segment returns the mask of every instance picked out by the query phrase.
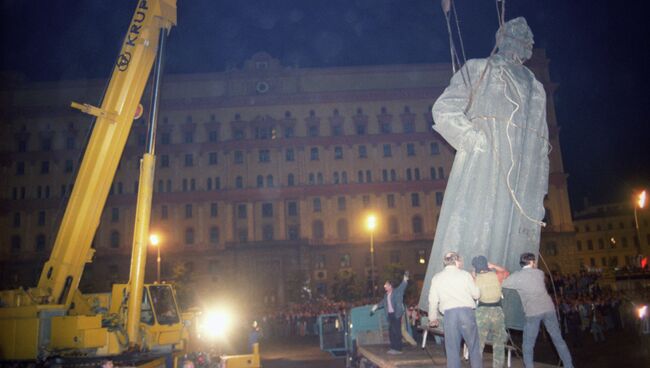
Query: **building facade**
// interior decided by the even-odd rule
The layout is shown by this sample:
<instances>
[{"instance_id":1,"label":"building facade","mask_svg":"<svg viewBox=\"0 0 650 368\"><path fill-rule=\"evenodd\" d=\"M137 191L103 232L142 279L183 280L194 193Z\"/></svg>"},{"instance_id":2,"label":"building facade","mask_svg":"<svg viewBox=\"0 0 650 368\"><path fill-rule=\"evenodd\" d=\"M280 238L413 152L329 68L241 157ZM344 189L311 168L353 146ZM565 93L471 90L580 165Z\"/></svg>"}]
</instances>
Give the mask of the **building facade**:
<instances>
[{"instance_id":1,"label":"building facade","mask_svg":"<svg viewBox=\"0 0 650 368\"><path fill-rule=\"evenodd\" d=\"M354 274L366 281L371 277L370 234L364 223L371 212L379 219L373 234L377 278L389 263L411 270L415 280L423 280L454 151L432 128L431 105L447 85L452 73L448 64L372 66L314 69L286 68L266 53L257 53L240 68L220 73L165 76L156 144L157 159L151 230L161 235L162 279L174 278L180 266L201 295L231 295L277 305L287 300L287 288L297 270L305 273L312 293L330 295L337 275ZM98 102L104 81L83 80L52 83L6 83L2 95L2 152L0 188L2 211L0 218L0 280L3 288L34 285L48 256L83 152L84 139L92 126L86 117L68 107L70 101ZM107 291L111 283L127 281L130 257L139 165L146 137L145 119L136 120L113 183L93 245L96 250L94 261L87 266L80 287L87 291ZM549 193L545 202L548 225L542 234L542 252L554 268L578 267L563 254L575 243L552 94L555 88L548 75L548 62L542 50L537 50L529 65L546 88L548 97L547 113L552 149ZM149 249L147 278L156 279L155 249Z\"/></svg>"},{"instance_id":2,"label":"building facade","mask_svg":"<svg viewBox=\"0 0 650 368\"><path fill-rule=\"evenodd\" d=\"M621 270L638 268L640 264L640 256L648 256L650 251L650 231L648 213L647 209L637 209L635 218L635 209L632 203L617 203L601 205L591 205L574 215L574 222L576 235L573 253L581 269L592 270L609 273Z\"/></svg>"}]
</instances>

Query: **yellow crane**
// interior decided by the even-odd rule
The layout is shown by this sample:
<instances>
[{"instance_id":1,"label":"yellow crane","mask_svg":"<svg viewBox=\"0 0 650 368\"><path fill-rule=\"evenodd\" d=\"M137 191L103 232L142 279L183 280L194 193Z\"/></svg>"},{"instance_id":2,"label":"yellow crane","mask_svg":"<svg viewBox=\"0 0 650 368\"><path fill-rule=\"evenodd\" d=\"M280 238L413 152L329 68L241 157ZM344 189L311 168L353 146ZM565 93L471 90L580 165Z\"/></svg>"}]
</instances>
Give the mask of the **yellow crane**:
<instances>
[{"instance_id":1,"label":"yellow crane","mask_svg":"<svg viewBox=\"0 0 650 368\"><path fill-rule=\"evenodd\" d=\"M141 356L150 356L170 354L182 347L185 337L180 313L172 286L165 284L144 285L144 273L149 226L155 162L155 130L162 55L167 34L176 21L176 0L138 0L136 7L100 107L72 102L72 106L96 118L86 150L49 259L45 264L37 286L31 288L0 291L0 361L43 360L53 356L97 357L102 356L116 356L134 351ZM141 162L129 283L113 285L111 294L82 295L78 288L85 264L92 261L94 250L91 246L104 206L133 122L135 113L155 62L153 92L147 148Z\"/></svg>"}]
</instances>

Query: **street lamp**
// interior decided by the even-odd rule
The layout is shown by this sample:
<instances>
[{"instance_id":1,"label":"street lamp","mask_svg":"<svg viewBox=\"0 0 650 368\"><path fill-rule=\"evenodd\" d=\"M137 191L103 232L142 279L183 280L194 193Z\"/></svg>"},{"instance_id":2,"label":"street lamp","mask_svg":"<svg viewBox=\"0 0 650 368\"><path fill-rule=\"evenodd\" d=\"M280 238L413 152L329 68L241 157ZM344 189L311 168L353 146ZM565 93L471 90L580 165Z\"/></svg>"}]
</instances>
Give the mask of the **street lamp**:
<instances>
[{"instance_id":1,"label":"street lamp","mask_svg":"<svg viewBox=\"0 0 650 368\"><path fill-rule=\"evenodd\" d=\"M161 264L160 243L160 239L159 235L155 234L151 234L149 238L150 244L155 247L157 248L157 282L160 283L161 273Z\"/></svg>"},{"instance_id":2,"label":"street lamp","mask_svg":"<svg viewBox=\"0 0 650 368\"><path fill-rule=\"evenodd\" d=\"M642 209L645 207L646 199L646 191L644 190L638 194L634 207L634 212L635 226L637 238L636 247L637 245L637 254L641 255L641 239L640 235L638 217L637 213L637 209Z\"/></svg>"},{"instance_id":3,"label":"street lamp","mask_svg":"<svg viewBox=\"0 0 650 368\"><path fill-rule=\"evenodd\" d=\"M372 296L375 297L375 290L376 284L375 286L374 259L374 239L373 235L377 224L377 219L375 215L369 214L366 220L366 226L370 233L370 258L371 264L370 271L371 275L372 291Z\"/></svg>"}]
</instances>

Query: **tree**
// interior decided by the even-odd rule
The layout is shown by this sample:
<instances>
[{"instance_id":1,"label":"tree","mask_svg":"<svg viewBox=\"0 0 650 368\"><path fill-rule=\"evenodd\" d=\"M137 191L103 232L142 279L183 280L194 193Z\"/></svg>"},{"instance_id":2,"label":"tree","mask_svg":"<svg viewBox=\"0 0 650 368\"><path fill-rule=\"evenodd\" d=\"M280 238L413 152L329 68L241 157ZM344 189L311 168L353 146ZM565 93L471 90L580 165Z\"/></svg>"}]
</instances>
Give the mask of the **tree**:
<instances>
[{"instance_id":1,"label":"tree","mask_svg":"<svg viewBox=\"0 0 650 368\"><path fill-rule=\"evenodd\" d=\"M362 295L363 285L363 281L359 280L354 272L347 270L342 270L335 275L332 287L333 298L337 301L353 301L359 299Z\"/></svg>"},{"instance_id":2,"label":"tree","mask_svg":"<svg viewBox=\"0 0 650 368\"><path fill-rule=\"evenodd\" d=\"M311 297L310 281L307 272L303 270L295 270L290 272L285 283L286 287L286 297L288 302L297 303L301 303L309 300Z\"/></svg>"}]
</instances>

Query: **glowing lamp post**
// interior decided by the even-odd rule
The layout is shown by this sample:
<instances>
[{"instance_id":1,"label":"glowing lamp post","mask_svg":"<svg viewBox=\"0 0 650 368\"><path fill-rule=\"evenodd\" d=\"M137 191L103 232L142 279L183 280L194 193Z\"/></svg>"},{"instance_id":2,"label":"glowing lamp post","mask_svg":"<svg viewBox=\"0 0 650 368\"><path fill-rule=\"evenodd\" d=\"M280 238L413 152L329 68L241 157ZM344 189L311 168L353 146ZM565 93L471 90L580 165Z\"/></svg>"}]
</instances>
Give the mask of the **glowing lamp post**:
<instances>
[{"instance_id":1,"label":"glowing lamp post","mask_svg":"<svg viewBox=\"0 0 650 368\"><path fill-rule=\"evenodd\" d=\"M161 275L161 263L160 242L160 237L156 234L151 234L149 238L150 244L155 247L157 248L157 282L160 283Z\"/></svg>"},{"instance_id":2,"label":"glowing lamp post","mask_svg":"<svg viewBox=\"0 0 650 368\"><path fill-rule=\"evenodd\" d=\"M637 209L644 209L646 202L646 191L644 190L640 193L639 193L636 199L634 207L634 212L635 226L637 238L636 247L637 245L637 253L641 255L641 239L640 235L638 217L637 213Z\"/></svg>"},{"instance_id":3,"label":"glowing lamp post","mask_svg":"<svg viewBox=\"0 0 650 368\"><path fill-rule=\"evenodd\" d=\"M374 231L376 227L377 223L377 219L375 215L369 215L366 220L366 226L370 233L370 260L371 264L370 269L371 276L372 292L372 296L375 297L375 292L376 284L375 286L374 255Z\"/></svg>"}]
</instances>

